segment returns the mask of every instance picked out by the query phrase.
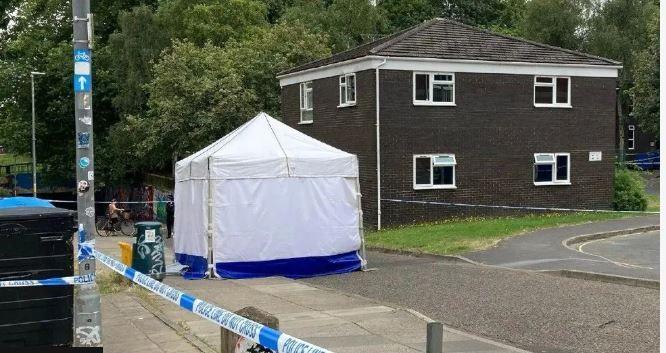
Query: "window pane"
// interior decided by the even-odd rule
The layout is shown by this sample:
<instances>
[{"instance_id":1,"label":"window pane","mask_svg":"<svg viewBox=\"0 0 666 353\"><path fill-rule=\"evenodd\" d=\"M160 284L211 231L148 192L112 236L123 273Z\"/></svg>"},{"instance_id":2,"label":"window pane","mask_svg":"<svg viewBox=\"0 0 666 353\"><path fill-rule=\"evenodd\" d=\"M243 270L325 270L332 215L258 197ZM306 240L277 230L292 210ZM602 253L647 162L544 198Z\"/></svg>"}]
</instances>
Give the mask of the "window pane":
<instances>
[{"instance_id":1,"label":"window pane","mask_svg":"<svg viewBox=\"0 0 666 353\"><path fill-rule=\"evenodd\" d=\"M541 83L552 83L553 81L552 77L536 77L536 82Z\"/></svg>"},{"instance_id":2,"label":"window pane","mask_svg":"<svg viewBox=\"0 0 666 353\"><path fill-rule=\"evenodd\" d=\"M551 163L555 161L553 154L538 154L536 155L535 156L535 162L540 163L538 162L545 163Z\"/></svg>"},{"instance_id":3,"label":"window pane","mask_svg":"<svg viewBox=\"0 0 666 353\"><path fill-rule=\"evenodd\" d=\"M346 85L341 85L340 88L340 104L345 104L347 101Z\"/></svg>"},{"instance_id":4,"label":"window pane","mask_svg":"<svg viewBox=\"0 0 666 353\"><path fill-rule=\"evenodd\" d=\"M353 75L348 77L347 86L348 99L346 100L349 102L354 102L355 100L355 76Z\"/></svg>"},{"instance_id":5,"label":"window pane","mask_svg":"<svg viewBox=\"0 0 666 353\"><path fill-rule=\"evenodd\" d=\"M535 103L540 104L552 104L553 100L553 91L552 87L535 86Z\"/></svg>"},{"instance_id":6,"label":"window pane","mask_svg":"<svg viewBox=\"0 0 666 353\"><path fill-rule=\"evenodd\" d=\"M415 77L415 100L420 100L425 101L429 100L429 75L417 74Z\"/></svg>"},{"instance_id":7,"label":"window pane","mask_svg":"<svg viewBox=\"0 0 666 353\"><path fill-rule=\"evenodd\" d=\"M433 102L444 102L453 103L453 85L449 84L443 84L433 83Z\"/></svg>"},{"instance_id":8,"label":"window pane","mask_svg":"<svg viewBox=\"0 0 666 353\"><path fill-rule=\"evenodd\" d=\"M454 156L437 156L435 157L434 158L433 165L437 166L440 165L451 165L455 164L455 160Z\"/></svg>"},{"instance_id":9,"label":"window pane","mask_svg":"<svg viewBox=\"0 0 666 353\"><path fill-rule=\"evenodd\" d=\"M539 165L534 165L534 181L537 182L551 182L552 180L553 166L552 164L537 164Z\"/></svg>"},{"instance_id":10,"label":"window pane","mask_svg":"<svg viewBox=\"0 0 666 353\"><path fill-rule=\"evenodd\" d=\"M558 78L557 81L557 90L556 103L568 103L568 86L569 86L568 82L569 82L567 78Z\"/></svg>"},{"instance_id":11,"label":"window pane","mask_svg":"<svg viewBox=\"0 0 666 353\"><path fill-rule=\"evenodd\" d=\"M453 180L454 166L439 166L433 168L433 185L453 185Z\"/></svg>"},{"instance_id":12,"label":"window pane","mask_svg":"<svg viewBox=\"0 0 666 353\"><path fill-rule=\"evenodd\" d=\"M311 89L312 87L312 82L310 81L311 82L306 82L305 84L305 88L307 89Z\"/></svg>"},{"instance_id":13,"label":"window pane","mask_svg":"<svg viewBox=\"0 0 666 353\"><path fill-rule=\"evenodd\" d=\"M305 110L301 111L301 121L306 122L313 121L313 110Z\"/></svg>"},{"instance_id":14,"label":"window pane","mask_svg":"<svg viewBox=\"0 0 666 353\"><path fill-rule=\"evenodd\" d=\"M436 74L435 76L434 74L434 80L437 81L453 81L453 76L451 75Z\"/></svg>"},{"instance_id":15,"label":"window pane","mask_svg":"<svg viewBox=\"0 0 666 353\"><path fill-rule=\"evenodd\" d=\"M557 156L557 168L556 179L559 180L568 180L568 157L566 156Z\"/></svg>"},{"instance_id":16,"label":"window pane","mask_svg":"<svg viewBox=\"0 0 666 353\"><path fill-rule=\"evenodd\" d=\"M306 108L308 109L312 109L313 105L313 93L311 90L306 92Z\"/></svg>"},{"instance_id":17,"label":"window pane","mask_svg":"<svg viewBox=\"0 0 666 353\"><path fill-rule=\"evenodd\" d=\"M415 159L415 183L421 185L419 184L423 184L430 185L430 173L431 159L428 157L419 157Z\"/></svg>"}]
</instances>

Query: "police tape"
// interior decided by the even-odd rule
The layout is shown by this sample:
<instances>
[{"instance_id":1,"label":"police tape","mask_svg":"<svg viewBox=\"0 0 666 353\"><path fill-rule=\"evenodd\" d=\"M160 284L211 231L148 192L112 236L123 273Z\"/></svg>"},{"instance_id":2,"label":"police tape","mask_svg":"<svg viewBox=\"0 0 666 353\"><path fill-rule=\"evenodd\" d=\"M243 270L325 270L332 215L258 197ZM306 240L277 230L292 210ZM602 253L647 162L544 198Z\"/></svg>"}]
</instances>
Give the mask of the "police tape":
<instances>
[{"instance_id":1,"label":"police tape","mask_svg":"<svg viewBox=\"0 0 666 353\"><path fill-rule=\"evenodd\" d=\"M547 211L572 212L611 213L621 213L644 214L659 214L659 211L621 211L597 209L581 209L569 208L547 207L517 206L499 205L475 204L431 201L410 200L394 199L380 199L383 201L399 203L426 204L424 205L438 205L456 207L468 207L472 208L476 207L481 208L496 208L501 209L524 210Z\"/></svg>"},{"instance_id":2,"label":"police tape","mask_svg":"<svg viewBox=\"0 0 666 353\"><path fill-rule=\"evenodd\" d=\"M116 203L121 204L149 204L164 203L173 202L169 200L157 200L155 201L116 201ZM77 201L73 200L44 200L51 203L77 203ZM95 204L109 204L112 202L110 201L96 201Z\"/></svg>"},{"instance_id":3,"label":"police tape","mask_svg":"<svg viewBox=\"0 0 666 353\"><path fill-rule=\"evenodd\" d=\"M80 276L60 277L38 280L16 280L0 281L0 288L22 287L41 286L52 286L75 285L80 285L87 284L95 282L95 274L88 274Z\"/></svg>"},{"instance_id":4,"label":"police tape","mask_svg":"<svg viewBox=\"0 0 666 353\"><path fill-rule=\"evenodd\" d=\"M171 302L212 322L247 339L251 340L270 350L280 353L333 353L327 350L258 323L199 299L147 276L96 250L95 256L101 263L135 283Z\"/></svg>"}]
</instances>

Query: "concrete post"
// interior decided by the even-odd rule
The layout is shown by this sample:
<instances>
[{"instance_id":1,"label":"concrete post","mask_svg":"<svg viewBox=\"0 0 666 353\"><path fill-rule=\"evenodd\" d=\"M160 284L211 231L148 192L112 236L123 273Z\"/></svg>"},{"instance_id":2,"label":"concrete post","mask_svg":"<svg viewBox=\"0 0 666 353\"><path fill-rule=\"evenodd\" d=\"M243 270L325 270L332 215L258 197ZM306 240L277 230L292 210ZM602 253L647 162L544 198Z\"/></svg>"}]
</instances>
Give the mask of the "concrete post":
<instances>
[{"instance_id":1,"label":"concrete post","mask_svg":"<svg viewBox=\"0 0 666 353\"><path fill-rule=\"evenodd\" d=\"M221 327L221 353L261 352L273 352L255 343L247 340L236 334ZM234 313L274 329L279 329L279 320L274 316L266 312L254 307L246 307Z\"/></svg>"},{"instance_id":2,"label":"concrete post","mask_svg":"<svg viewBox=\"0 0 666 353\"><path fill-rule=\"evenodd\" d=\"M443 329L442 323L438 322L427 322L427 342L426 353L442 353Z\"/></svg>"}]
</instances>

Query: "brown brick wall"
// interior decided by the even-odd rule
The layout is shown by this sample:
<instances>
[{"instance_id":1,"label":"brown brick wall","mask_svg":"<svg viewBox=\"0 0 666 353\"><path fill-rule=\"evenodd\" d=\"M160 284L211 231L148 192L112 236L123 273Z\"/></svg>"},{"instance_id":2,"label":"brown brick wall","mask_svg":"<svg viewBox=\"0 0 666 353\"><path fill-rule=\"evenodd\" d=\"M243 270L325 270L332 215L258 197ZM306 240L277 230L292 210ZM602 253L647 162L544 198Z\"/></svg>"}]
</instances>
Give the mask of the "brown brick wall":
<instances>
[{"instance_id":1,"label":"brown brick wall","mask_svg":"<svg viewBox=\"0 0 666 353\"><path fill-rule=\"evenodd\" d=\"M412 72L380 70L382 198L410 199L483 204L545 206L580 208L611 208L613 191L612 186L615 126L615 78L572 77L572 108L533 108L533 75L517 75L456 73L456 107L425 107L412 105ZM314 125L298 125L299 117L298 85L283 87L282 98L283 121L318 139L359 156L365 224L376 224L375 104L374 69L357 73L357 103L355 107L338 108L338 77L315 80L314 85ZM412 155L428 153L455 153L457 160L455 190L412 190ZM471 209L429 205L403 204L384 201L382 205L382 225L388 225L440 219L454 215L497 214L493 209ZM533 186L533 153L566 152L571 153L571 186ZM602 162L588 162L589 151L603 151Z\"/></svg>"},{"instance_id":2,"label":"brown brick wall","mask_svg":"<svg viewBox=\"0 0 666 353\"><path fill-rule=\"evenodd\" d=\"M295 84L283 87L281 96L282 102L282 121L319 140L350 153L357 154L359 161L360 180L364 217L364 222L369 225L376 225L376 166L375 103L375 70L356 72L357 104L354 106L338 108L339 100L339 82L337 76L313 81L313 98L314 120L313 124L299 124L300 118L299 85Z\"/></svg>"},{"instance_id":3,"label":"brown brick wall","mask_svg":"<svg viewBox=\"0 0 666 353\"><path fill-rule=\"evenodd\" d=\"M519 75L456 73L456 107L426 107L412 105L411 71L385 71L380 76L380 97L382 165L382 198L410 199L482 204L580 208L610 208L612 203L615 118L615 78L571 77L571 99L573 108L533 108L533 75ZM457 161L455 190L412 190L412 155L423 153L455 153ZM533 181L533 154L542 152L571 152L570 186L534 186ZM403 204L385 202L382 206L382 223L387 225L439 219L462 211L446 206ZM588 162L588 151L603 151L602 162ZM493 209L473 210L482 213L495 213Z\"/></svg>"}]
</instances>

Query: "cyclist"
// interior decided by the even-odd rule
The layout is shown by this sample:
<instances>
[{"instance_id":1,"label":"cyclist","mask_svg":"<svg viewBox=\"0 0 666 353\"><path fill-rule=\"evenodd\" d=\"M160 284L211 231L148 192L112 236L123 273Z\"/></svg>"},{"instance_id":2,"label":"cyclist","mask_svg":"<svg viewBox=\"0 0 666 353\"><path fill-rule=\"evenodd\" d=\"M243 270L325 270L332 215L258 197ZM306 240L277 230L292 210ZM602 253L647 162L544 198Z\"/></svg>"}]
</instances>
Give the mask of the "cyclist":
<instances>
[{"instance_id":1,"label":"cyclist","mask_svg":"<svg viewBox=\"0 0 666 353\"><path fill-rule=\"evenodd\" d=\"M107 211L107 213L110 219L111 224L114 226L118 223L120 213L124 211L124 209L118 208L116 205L116 200L117 199L113 198L108 206Z\"/></svg>"}]
</instances>

